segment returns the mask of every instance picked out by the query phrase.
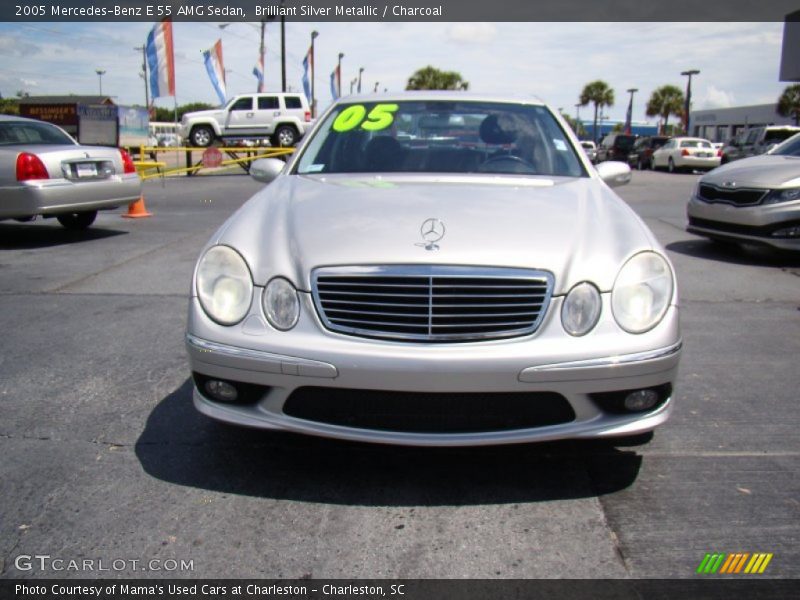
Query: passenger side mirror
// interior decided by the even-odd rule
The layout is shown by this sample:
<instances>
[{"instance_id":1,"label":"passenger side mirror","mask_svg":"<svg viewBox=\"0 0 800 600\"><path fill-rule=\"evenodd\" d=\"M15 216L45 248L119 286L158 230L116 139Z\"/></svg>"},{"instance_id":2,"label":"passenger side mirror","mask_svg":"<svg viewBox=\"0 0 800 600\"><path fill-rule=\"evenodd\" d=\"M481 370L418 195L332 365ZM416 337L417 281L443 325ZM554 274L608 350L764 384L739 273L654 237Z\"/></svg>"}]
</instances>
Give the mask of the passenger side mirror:
<instances>
[{"instance_id":1,"label":"passenger side mirror","mask_svg":"<svg viewBox=\"0 0 800 600\"><path fill-rule=\"evenodd\" d=\"M596 167L597 172L602 180L611 187L616 187L628 184L631 179L631 170L628 164L617 161L600 162Z\"/></svg>"},{"instance_id":2,"label":"passenger side mirror","mask_svg":"<svg viewBox=\"0 0 800 600\"><path fill-rule=\"evenodd\" d=\"M272 182L282 171L287 163L277 158L266 158L252 161L249 172L254 180L267 184Z\"/></svg>"}]
</instances>

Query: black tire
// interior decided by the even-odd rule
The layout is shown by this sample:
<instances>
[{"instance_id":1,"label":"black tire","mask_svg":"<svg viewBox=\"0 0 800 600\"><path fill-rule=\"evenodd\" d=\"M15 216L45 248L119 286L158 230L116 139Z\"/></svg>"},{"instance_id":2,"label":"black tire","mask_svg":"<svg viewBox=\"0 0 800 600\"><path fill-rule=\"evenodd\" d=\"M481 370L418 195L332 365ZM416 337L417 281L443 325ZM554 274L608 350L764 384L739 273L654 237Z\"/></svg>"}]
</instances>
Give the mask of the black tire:
<instances>
[{"instance_id":1,"label":"black tire","mask_svg":"<svg viewBox=\"0 0 800 600\"><path fill-rule=\"evenodd\" d=\"M676 173L677 169L671 156L668 160L668 166L667 168L669 173Z\"/></svg>"},{"instance_id":2,"label":"black tire","mask_svg":"<svg viewBox=\"0 0 800 600\"><path fill-rule=\"evenodd\" d=\"M280 125L275 131L271 140L272 145L276 147L291 147L295 145L299 137L296 129L290 125Z\"/></svg>"},{"instance_id":3,"label":"black tire","mask_svg":"<svg viewBox=\"0 0 800 600\"><path fill-rule=\"evenodd\" d=\"M212 128L206 125L198 125L191 129L189 138L193 146L198 147L209 147L214 141L216 136Z\"/></svg>"},{"instance_id":4,"label":"black tire","mask_svg":"<svg viewBox=\"0 0 800 600\"><path fill-rule=\"evenodd\" d=\"M84 230L91 226L95 220L97 215L97 211L86 211L84 212L70 213L57 215L57 219L61 225L67 229L76 231L80 230Z\"/></svg>"}]
</instances>

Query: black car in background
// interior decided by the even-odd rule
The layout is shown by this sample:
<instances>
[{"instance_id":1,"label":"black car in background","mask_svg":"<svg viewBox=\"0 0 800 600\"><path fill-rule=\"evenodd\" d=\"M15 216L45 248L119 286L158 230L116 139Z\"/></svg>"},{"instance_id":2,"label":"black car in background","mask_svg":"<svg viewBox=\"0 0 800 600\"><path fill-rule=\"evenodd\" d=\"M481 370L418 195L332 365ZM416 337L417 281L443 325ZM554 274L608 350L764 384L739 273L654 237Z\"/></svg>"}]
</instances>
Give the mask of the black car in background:
<instances>
[{"instance_id":1,"label":"black car in background","mask_svg":"<svg viewBox=\"0 0 800 600\"><path fill-rule=\"evenodd\" d=\"M651 161L651 157L653 152L664 145L670 139L669 136L646 136L637 139L633 145L627 159L628 164L632 167L642 170L649 168Z\"/></svg>"},{"instance_id":2,"label":"black car in background","mask_svg":"<svg viewBox=\"0 0 800 600\"><path fill-rule=\"evenodd\" d=\"M612 133L605 136L597 149L597 162L608 161L618 161L627 162L630 151L637 137L636 135L617 133Z\"/></svg>"}]
</instances>

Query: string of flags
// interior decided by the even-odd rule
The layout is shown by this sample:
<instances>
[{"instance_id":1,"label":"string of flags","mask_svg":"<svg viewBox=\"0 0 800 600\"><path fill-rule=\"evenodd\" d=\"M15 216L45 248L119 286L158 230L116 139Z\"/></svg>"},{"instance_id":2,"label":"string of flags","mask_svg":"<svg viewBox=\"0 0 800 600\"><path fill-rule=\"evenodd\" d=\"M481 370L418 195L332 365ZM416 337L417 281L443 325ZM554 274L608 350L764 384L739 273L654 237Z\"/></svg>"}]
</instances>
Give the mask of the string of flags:
<instances>
[{"instance_id":1,"label":"string of flags","mask_svg":"<svg viewBox=\"0 0 800 600\"><path fill-rule=\"evenodd\" d=\"M145 51L149 73L150 93L152 99L176 95L174 46L174 40L171 20L167 18L153 26L147 37ZM202 52L206 71L216 95L223 105L227 99L227 91L222 44L222 40L218 39L213 46ZM310 73L314 68L314 53L310 46L302 61L303 72L302 77L303 90L310 102L311 90ZM340 64L330 74L330 92L332 100L336 100L342 96ZM258 92L264 92L265 72L263 54L259 56L251 72L257 81Z\"/></svg>"}]
</instances>

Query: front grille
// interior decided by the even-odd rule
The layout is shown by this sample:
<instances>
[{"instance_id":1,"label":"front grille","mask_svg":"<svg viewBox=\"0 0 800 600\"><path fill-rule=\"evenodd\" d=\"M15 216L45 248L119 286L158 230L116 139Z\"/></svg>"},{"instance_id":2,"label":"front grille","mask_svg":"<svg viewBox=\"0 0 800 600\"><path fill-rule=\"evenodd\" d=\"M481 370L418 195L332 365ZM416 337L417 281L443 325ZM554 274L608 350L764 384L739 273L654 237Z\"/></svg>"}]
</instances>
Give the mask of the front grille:
<instances>
[{"instance_id":1,"label":"front grille","mask_svg":"<svg viewBox=\"0 0 800 600\"><path fill-rule=\"evenodd\" d=\"M550 392L492 393L422 393L313 387L302 387L292 392L282 408L285 415L309 421L362 429L415 433L470 433L524 429L566 423L575 420L575 413L567 400L559 394Z\"/></svg>"},{"instance_id":2,"label":"front grille","mask_svg":"<svg viewBox=\"0 0 800 600\"><path fill-rule=\"evenodd\" d=\"M316 269L312 276L312 289L316 308L325 327L333 331L369 338L432 342L448 342L505 338L531 334L538 328L548 305L553 286L553 277L547 272L508 268L484 269L472 267L440 266L388 266L384 267L334 267Z\"/></svg>"},{"instance_id":3,"label":"front grille","mask_svg":"<svg viewBox=\"0 0 800 600\"><path fill-rule=\"evenodd\" d=\"M699 195L702 200L712 203L725 203L740 206L747 206L759 204L768 191L761 189L735 189L721 188L708 184L701 184L699 187Z\"/></svg>"}]
</instances>

